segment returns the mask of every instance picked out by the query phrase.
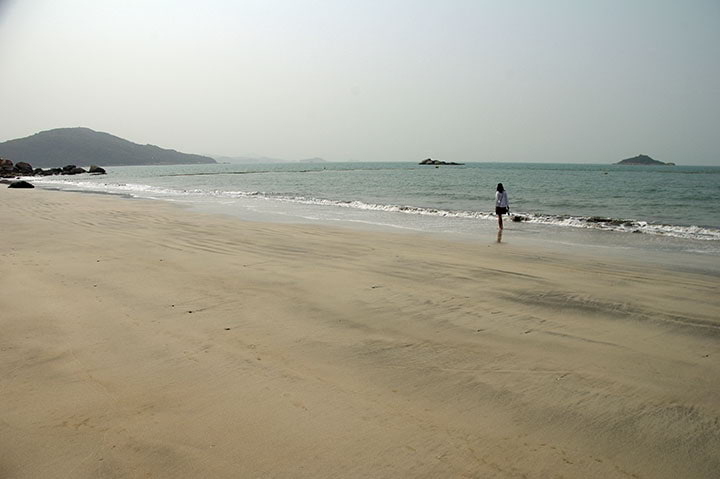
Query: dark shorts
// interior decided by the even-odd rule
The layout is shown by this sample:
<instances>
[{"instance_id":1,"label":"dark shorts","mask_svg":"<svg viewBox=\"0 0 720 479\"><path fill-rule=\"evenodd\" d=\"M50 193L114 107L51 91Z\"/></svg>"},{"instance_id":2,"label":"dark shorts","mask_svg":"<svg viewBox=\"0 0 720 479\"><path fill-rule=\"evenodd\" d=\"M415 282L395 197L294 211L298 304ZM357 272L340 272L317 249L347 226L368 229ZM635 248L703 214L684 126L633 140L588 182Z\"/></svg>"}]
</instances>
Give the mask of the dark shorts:
<instances>
[{"instance_id":1,"label":"dark shorts","mask_svg":"<svg viewBox=\"0 0 720 479\"><path fill-rule=\"evenodd\" d=\"M497 215L507 214L508 210L508 208L506 207L497 207L496 206L495 211Z\"/></svg>"}]
</instances>

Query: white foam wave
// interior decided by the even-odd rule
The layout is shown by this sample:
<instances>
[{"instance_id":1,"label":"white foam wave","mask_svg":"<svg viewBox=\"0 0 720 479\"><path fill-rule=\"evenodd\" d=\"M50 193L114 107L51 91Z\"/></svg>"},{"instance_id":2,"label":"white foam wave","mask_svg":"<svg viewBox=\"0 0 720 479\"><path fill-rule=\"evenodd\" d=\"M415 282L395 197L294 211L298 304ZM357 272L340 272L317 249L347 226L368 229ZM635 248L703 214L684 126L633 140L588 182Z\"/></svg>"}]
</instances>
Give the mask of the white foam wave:
<instances>
[{"instance_id":1,"label":"white foam wave","mask_svg":"<svg viewBox=\"0 0 720 479\"><path fill-rule=\"evenodd\" d=\"M299 196L275 194L255 191L236 191L168 188L132 183L110 183L77 179L61 179L53 177L32 177L33 183L67 189L128 195L133 197L171 200L198 198L234 199L243 198L252 198L317 206L347 208L372 211L393 212L405 214L443 217L448 218L489 220L496 218L493 212L449 210L414 206L370 203L356 200L346 201ZM698 240L720 241L720 229L695 226L686 226L649 223L645 221L604 218L595 218L565 215L554 215L527 213L517 213L510 216L522 217L521 222L566 227L593 229L631 233L638 233Z\"/></svg>"}]
</instances>

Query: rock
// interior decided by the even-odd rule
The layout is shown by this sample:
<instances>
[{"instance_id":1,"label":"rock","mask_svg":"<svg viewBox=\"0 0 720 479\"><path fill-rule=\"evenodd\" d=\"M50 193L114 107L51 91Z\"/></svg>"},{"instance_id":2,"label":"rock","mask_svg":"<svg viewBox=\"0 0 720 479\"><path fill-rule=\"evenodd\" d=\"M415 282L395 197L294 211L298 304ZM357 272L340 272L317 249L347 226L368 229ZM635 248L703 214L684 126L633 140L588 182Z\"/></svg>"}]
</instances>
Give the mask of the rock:
<instances>
[{"instance_id":1,"label":"rock","mask_svg":"<svg viewBox=\"0 0 720 479\"><path fill-rule=\"evenodd\" d=\"M634 226L634 222L627 220L594 216L586 219L587 223L601 223L614 226Z\"/></svg>"},{"instance_id":2,"label":"rock","mask_svg":"<svg viewBox=\"0 0 720 479\"><path fill-rule=\"evenodd\" d=\"M44 170L41 168L35 168L33 172L33 175L36 176L40 176L44 175Z\"/></svg>"},{"instance_id":3,"label":"rock","mask_svg":"<svg viewBox=\"0 0 720 479\"><path fill-rule=\"evenodd\" d=\"M106 172L103 168L96 165L91 165L89 168L88 172L92 174L106 174Z\"/></svg>"},{"instance_id":4,"label":"rock","mask_svg":"<svg viewBox=\"0 0 720 479\"><path fill-rule=\"evenodd\" d=\"M635 157L622 160L614 164L619 165L654 165L675 166L675 163L666 163L655 160L647 155L642 154Z\"/></svg>"},{"instance_id":5,"label":"rock","mask_svg":"<svg viewBox=\"0 0 720 479\"><path fill-rule=\"evenodd\" d=\"M26 181L22 180L18 181L11 182L8 188L34 188L34 185Z\"/></svg>"},{"instance_id":6,"label":"rock","mask_svg":"<svg viewBox=\"0 0 720 479\"><path fill-rule=\"evenodd\" d=\"M87 171L82 168L78 167L74 165L66 165L66 166L62 168L62 170L60 174L65 175L73 175L77 174L86 173Z\"/></svg>"},{"instance_id":7,"label":"rock","mask_svg":"<svg viewBox=\"0 0 720 479\"><path fill-rule=\"evenodd\" d=\"M433 160L429 158L420 162L419 165L463 165L462 163L450 162L446 162L438 160Z\"/></svg>"},{"instance_id":8,"label":"rock","mask_svg":"<svg viewBox=\"0 0 720 479\"><path fill-rule=\"evenodd\" d=\"M0 158L0 171L12 172L13 170L13 162L9 160Z\"/></svg>"},{"instance_id":9,"label":"rock","mask_svg":"<svg viewBox=\"0 0 720 479\"><path fill-rule=\"evenodd\" d=\"M518 215L514 215L513 217L512 215L512 221L515 222L521 222L526 220L526 218L522 216Z\"/></svg>"},{"instance_id":10,"label":"rock","mask_svg":"<svg viewBox=\"0 0 720 479\"><path fill-rule=\"evenodd\" d=\"M33 170L32 166L28 163L24 162L18 162L18 163L14 165L14 171L23 175L31 175L33 174Z\"/></svg>"}]
</instances>

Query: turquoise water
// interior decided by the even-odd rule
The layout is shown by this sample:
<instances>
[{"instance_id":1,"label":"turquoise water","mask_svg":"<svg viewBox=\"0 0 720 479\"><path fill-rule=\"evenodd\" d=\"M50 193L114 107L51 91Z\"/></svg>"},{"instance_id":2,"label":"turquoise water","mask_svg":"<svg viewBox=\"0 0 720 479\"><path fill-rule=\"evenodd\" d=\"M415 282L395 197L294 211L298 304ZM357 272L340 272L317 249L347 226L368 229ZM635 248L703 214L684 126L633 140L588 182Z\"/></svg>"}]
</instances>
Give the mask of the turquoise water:
<instances>
[{"instance_id":1,"label":"turquoise water","mask_svg":"<svg viewBox=\"0 0 720 479\"><path fill-rule=\"evenodd\" d=\"M279 215L304 221L352 221L431 231L472 231L471 225L494 226L494 193L496 184L501 181L508 190L512 214L523 217L521 224L529 230L542 226L552 231L568 230L607 231L626 234L639 233L646 238L662 237L688 241L685 249L716 253L720 247L720 167L692 167L544 164L475 163L462 166L424 166L408 163L342 163L296 164L254 165L231 164L128 167L110 167L106 176L47 177L32 179L41 186L120 194L201 204L214 204L228 212Z\"/></svg>"}]
</instances>

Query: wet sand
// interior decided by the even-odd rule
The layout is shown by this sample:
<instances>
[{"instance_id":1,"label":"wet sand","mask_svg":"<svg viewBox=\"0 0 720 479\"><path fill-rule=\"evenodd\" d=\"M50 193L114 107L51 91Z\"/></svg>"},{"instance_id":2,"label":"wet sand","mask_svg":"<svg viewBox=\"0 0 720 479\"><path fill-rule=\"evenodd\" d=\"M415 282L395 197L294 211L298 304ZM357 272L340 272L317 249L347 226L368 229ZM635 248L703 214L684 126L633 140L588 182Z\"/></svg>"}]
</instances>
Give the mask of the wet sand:
<instances>
[{"instance_id":1,"label":"wet sand","mask_svg":"<svg viewBox=\"0 0 720 479\"><path fill-rule=\"evenodd\" d=\"M254 223L191 212L170 204L85 194L0 188L3 248L0 257L0 478L160 477L164 478L309 477L456 477L711 478L720 468L720 272L681 272L657 265L508 244L450 242L418 235L365 232L315 226Z\"/></svg>"}]
</instances>

